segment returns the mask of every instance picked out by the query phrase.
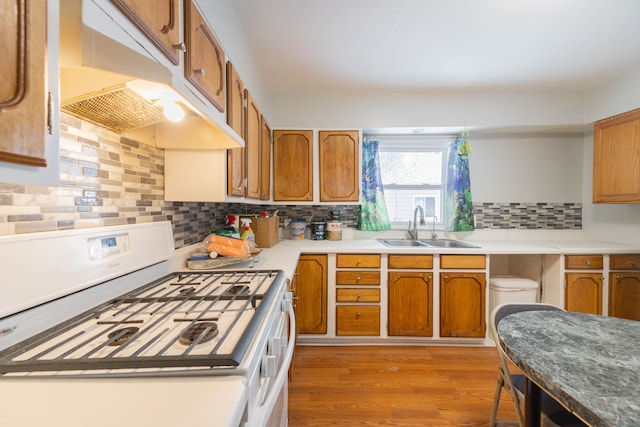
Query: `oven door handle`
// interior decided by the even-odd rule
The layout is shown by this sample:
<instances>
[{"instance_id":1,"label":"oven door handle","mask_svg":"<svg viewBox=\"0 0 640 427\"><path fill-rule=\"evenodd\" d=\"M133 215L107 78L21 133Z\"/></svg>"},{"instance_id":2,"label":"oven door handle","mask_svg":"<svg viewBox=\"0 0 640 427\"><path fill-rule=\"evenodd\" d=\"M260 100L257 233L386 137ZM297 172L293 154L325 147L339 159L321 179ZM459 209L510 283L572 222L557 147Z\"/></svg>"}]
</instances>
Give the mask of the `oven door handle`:
<instances>
[{"instance_id":1,"label":"oven door handle","mask_svg":"<svg viewBox=\"0 0 640 427\"><path fill-rule=\"evenodd\" d=\"M280 394L282 388L287 377L295 346L296 327L295 316L290 293L286 294L290 296L282 300L284 305L285 304L289 319L290 334L286 352L279 371L275 378L273 385L268 386L270 391L260 406L255 409L256 415L255 419L260 420L261 423L267 423L269 415L272 411Z\"/></svg>"}]
</instances>

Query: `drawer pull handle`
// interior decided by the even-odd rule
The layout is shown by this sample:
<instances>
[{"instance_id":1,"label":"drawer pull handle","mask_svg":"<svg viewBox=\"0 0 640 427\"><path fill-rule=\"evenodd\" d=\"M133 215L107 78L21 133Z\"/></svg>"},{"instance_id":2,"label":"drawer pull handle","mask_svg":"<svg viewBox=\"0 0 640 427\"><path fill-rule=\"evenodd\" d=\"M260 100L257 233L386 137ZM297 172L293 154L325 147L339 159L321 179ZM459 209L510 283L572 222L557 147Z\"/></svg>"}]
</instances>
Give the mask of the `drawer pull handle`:
<instances>
[{"instance_id":1,"label":"drawer pull handle","mask_svg":"<svg viewBox=\"0 0 640 427\"><path fill-rule=\"evenodd\" d=\"M360 263L363 262L359 259L356 261L356 265L362 264Z\"/></svg>"},{"instance_id":2,"label":"drawer pull handle","mask_svg":"<svg viewBox=\"0 0 640 427\"><path fill-rule=\"evenodd\" d=\"M361 277L359 276L357 276L356 279L356 281L361 281Z\"/></svg>"},{"instance_id":3,"label":"drawer pull handle","mask_svg":"<svg viewBox=\"0 0 640 427\"><path fill-rule=\"evenodd\" d=\"M357 294L357 299L360 299L361 298L361 294Z\"/></svg>"},{"instance_id":4,"label":"drawer pull handle","mask_svg":"<svg viewBox=\"0 0 640 427\"><path fill-rule=\"evenodd\" d=\"M359 312L356 313L356 318L360 318L361 317L361 313Z\"/></svg>"},{"instance_id":5,"label":"drawer pull handle","mask_svg":"<svg viewBox=\"0 0 640 427\"><path fill-rule=\"evenodd\" d=\"M586 261L586 265L589 266L591 265L591 261L587 260L589 261Z\"/></svg>"}]
</instances>

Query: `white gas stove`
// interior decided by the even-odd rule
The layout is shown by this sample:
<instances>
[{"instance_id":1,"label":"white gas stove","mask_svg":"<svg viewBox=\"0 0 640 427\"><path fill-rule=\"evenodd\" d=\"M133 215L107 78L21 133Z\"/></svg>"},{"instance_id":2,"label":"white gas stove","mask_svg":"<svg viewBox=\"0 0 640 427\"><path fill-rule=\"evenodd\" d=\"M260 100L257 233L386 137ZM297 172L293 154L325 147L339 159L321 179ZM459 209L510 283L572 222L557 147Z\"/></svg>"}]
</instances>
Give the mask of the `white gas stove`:
<instances>
[{"instance_id":1,"label":"white gas stove","mask_svg":"<svg viewBox=\"0 0 640 427\"><path fill-rule=\"evenodd\" d=\"M168 260L174 251L170 223L165 222L0 238L0 255L13 261L7 272L9 280L0 285L0 374L0 420L14 426L57 425L112 425L113 419L96 416L97 411L128 409L128 417L118 420L119 425L173 425L177 422L193 425L247 426L286 425L286 377L293 350L294 320L283 274L281 270L168 271ZM49 410L25 411L26 404L44 401ZM38 268L25 271L25 259L34 258L42 259ZM195 410L189 402L198 402L200 406Z\"/></svg>"}]
</instances>

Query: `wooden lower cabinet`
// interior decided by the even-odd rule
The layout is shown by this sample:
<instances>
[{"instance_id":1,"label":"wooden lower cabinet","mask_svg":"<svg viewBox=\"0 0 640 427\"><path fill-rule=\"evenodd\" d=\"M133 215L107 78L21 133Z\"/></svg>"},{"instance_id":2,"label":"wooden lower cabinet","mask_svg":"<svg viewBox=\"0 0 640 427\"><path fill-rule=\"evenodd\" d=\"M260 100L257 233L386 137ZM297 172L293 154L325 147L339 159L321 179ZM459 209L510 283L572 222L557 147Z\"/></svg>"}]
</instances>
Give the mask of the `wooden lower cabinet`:
<instances>
[{"instance_id":1,"label":"wooden lower cabinet","mask_svg":"<svg viewBox=\"0 0 640 427\"><path fill-rule=\"evenodd\" d=\"M431 272L388 272L388 336L418 336L429 337L433 335L433 276Z\"/></svg>"},{"instance_id":2,"label":"wooden lower cabinet","mask_svg":"<svg viewBox=\"0 0 640 427\"><path fill-rule=\"evenodd\" d=\"M299 334L327 334L327 255L308 255L304 254L300 256L297 266L295 275L296 289L296 318L297 330Z\"/></svg>"},{"instance_id":3,"label":"wooden lower cabinet","mask_svg":"<svg viewBox=\"0 0 640 427\"><path fill-rule=\"evenodd\" d=\"M485 337L485 300L486 278L485 273L467 273L452 272L448 273L440 273L440 337Z\"/></svg>"},{"instance_id":4,"label":"wooden lower cabinet","mask_svg":"<svg viewBox=\"0 0 640 427\"><path fill-rule=\"evenodd\" d=\"M358 336L378 336L380 333L380 305L340 305L336 307L336 335L340 336L345 335Z\"/></svg>"},{"instance_id":5,"label":"wooden lower cabinet","mask_svg":"<svg viewBox=\"0 0 640 427\"><path fill-rule=\"evenodd\" d=\"M640 320L640 272L611 272L609 278L609 315L634 320Z\"/></svg>"},{"instance_id":6,"label":"wooden lower cabinet","mask_svg":"<svg viewBox=\"0 0 640 427\"><path fill-rule=\"evenodd\" d=\"M601 271L600 273L565 273L565 309L568 311L592 314L602 314L602 293L603 279Z\"/></svg>"}]
</instances>

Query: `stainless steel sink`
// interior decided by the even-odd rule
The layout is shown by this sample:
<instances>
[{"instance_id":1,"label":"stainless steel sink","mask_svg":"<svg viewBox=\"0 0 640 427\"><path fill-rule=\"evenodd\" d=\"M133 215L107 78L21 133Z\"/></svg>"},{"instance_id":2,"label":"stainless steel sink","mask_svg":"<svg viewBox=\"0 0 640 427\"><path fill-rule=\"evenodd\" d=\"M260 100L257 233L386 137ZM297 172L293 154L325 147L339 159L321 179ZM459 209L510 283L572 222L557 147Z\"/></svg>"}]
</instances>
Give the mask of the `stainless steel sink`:
<instances>
[{"instance_id":1,"label":"stainless steel sink","mask_svg":"<svg viewBox=\"0 0 640 427\"><path fill-rule=\"evenodd\" d=\"M430 247L447 248L480 248L478 246L461 241L448 239L438 239L434 240L428 239L413 240L409 239L376 239L388 247L421 247L426 248Z\"/></svg>"},{"instance_id":2,"label":"stainless steel sink","mask_svg":"<svg viewBox=\"0 0 640 427\"><path fill-rule=\"evenodd\" d=\"M427 245L423 243L419 240L401 239L376 239L385 245L389 247L426 247Z\"/></svg>"},{"instance_id":3,"label":"stainless steel sink","mask_svg":"<svg viewBox=\"0 0 640 427\"><path fill-rule=\"evenodd\" d=\"M480 247L466 242L456 240L446 239L437 239L433 240L429 239L424 239L419 241L427 246L433 247L456 248L478 248Z\"/></svg>"}]
</instances>

